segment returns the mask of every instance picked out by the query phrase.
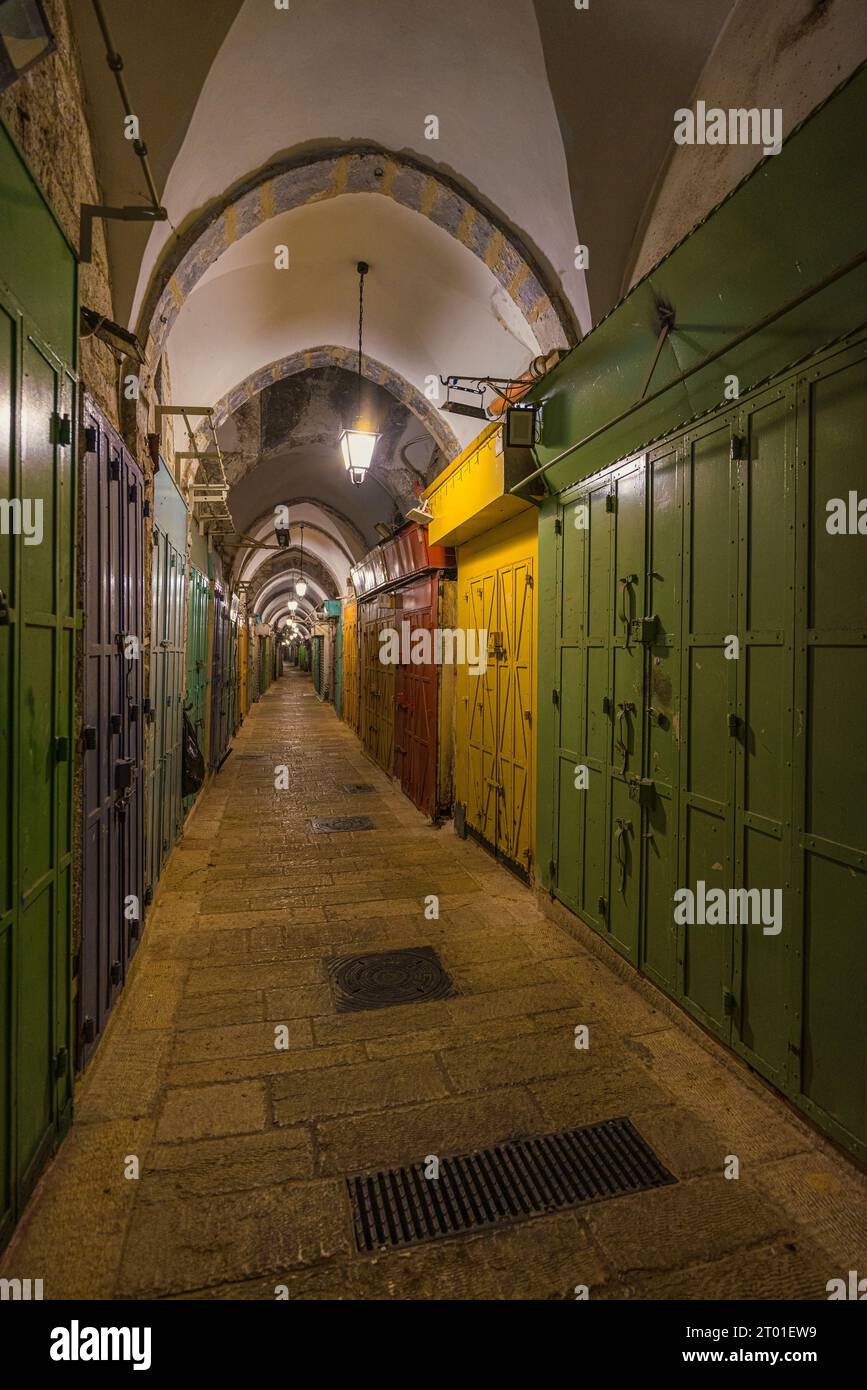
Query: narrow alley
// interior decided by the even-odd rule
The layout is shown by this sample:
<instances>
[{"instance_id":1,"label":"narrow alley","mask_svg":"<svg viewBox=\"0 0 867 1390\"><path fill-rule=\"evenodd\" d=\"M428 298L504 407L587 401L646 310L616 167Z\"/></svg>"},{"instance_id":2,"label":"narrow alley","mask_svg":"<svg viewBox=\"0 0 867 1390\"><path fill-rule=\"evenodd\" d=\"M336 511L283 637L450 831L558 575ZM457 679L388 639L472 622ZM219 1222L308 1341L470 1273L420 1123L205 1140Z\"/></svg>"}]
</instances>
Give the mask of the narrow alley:
<instances>
[{"instance_id":1,"label":"narrow alley","mask_svg":"<svg viewBox=\"0 0 867 1390\"><path fill-rule=\"evenodd\" d=\"M2 1268L7 1278L45 1269L51 1298L280 1297L393 1299L570 1299L585 1284L592 1298L820 1298L835 1271L855 1266L867 1219L866 1187L816 1134L715 1045L660 1010L536 909L529 890L470 841L432 827L366 756L349 730L315 698L310 677L292 670L254 708L221 772L208 787L163 876L146 937L97 1059L81 1084L75 1127L42 1184ZM627 1115L678 1181L646 1192L418 1247L358 1253L346 1176L472 1151L508 1139L557 1131ZM338 1013L329 968L337 958L409 947L432 947L455 986L452 998ZM371 830L311 834L313 819L368 816ZM720 1179L733 1148L742 1166L738 1181ZM289 766L290 787L275 791L275 768ZM439 919L424 915L428 896L438 897ZM132 1155L141 1165L138 1181L125 1176ZM590 1030L586 1049L574 1045L581 1024ZM287 1029L286 1050L275 1048L275 1028Z\"/></svg>"},{"instance_id":2,"label":"narrow alley","mask_svg":"<svg viewBox=\"0 0 867 1390\"><path fill-rule=\"evenodd\" d=\"M173 1378L286 1373L286 1337L307 1332L308 1301L344 1340L386 1315L389 1369L431 1303L469 1328L487 1381L516 1336L555 1357L556 1341L530 1324L559 1317L569 1345L625 1376L689 1362L806 1362L830 1380L858 1344L852 1305L867 1298L867 253L867 4L856 0L414 0L0 0L0 1327L15 1357L62 1376L97 1361Z\"/></svg>"}]
</instances>

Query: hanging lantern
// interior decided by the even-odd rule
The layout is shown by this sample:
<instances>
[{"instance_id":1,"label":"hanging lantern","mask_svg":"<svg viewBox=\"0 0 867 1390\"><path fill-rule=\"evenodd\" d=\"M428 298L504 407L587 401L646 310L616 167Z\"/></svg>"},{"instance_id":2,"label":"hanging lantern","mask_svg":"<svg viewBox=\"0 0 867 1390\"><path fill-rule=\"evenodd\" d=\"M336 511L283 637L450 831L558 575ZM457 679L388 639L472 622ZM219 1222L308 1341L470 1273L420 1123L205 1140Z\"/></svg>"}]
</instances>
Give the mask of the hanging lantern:
<instances>
[{"instance_id":1,"label":"hanging lantern","mask_svg":"<svg viewBox=\"0 0 867 1390\"><path fill-rule=\"evenodd\" d=\"M295 593L299 598L303 598L307 591L307 583L304 578L303 573L303 525L300 529L300 574L295 584Z\"/></svg>"},{"instance_id":2,"label":"hanging lantern","mask_svg":"<svg viewBox=\"0 0 867 1390\"><path fill-rule=\"evenodd\" d=\"M340 433L339 439L345 467L351 481L355 485L361 485L370 467L374 450L380 433L364 428L362 414L363 311L364 279L370 268L366 262L360 261L357 265L359 281L358 360L358 391L357 420L354 428L345 429Z\"/></svg>"}]
</instances>

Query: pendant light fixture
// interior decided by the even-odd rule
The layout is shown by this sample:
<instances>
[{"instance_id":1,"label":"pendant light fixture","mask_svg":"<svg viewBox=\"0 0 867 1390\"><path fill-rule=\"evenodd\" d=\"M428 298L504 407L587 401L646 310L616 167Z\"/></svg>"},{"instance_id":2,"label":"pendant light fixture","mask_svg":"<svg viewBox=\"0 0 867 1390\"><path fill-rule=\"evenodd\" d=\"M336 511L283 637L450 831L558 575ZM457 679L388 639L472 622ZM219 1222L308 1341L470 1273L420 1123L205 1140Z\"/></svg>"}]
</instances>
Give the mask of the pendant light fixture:
<instances>
[{"instance_id":1,"label":"pendant light fixture","mask_svg":"<svg viewBox=\"0 0 867 1390\"><path fill-rule=\"evenodd\" d=\"M298 598L303 598L307 591L307 583L304 578L303 573L303 525L300 529L300 575L295 584L295 593Z\"/></svg>"},{"instance_id":2,"label":"pendant light fixture","mask_svg":"<svg viewBox=\"0 0 867 1390\"><path fill-rule=\"evenodd\" d=\"M364 277L369 271L369 264L360 260L357 264L359 280L358 359L358 397L356 426L351 429L344 429L339 437L344 463L352 483L358 485L362 484L370 466L375 446L379 438L379 433L367 429L362 414L362 348Z\"/></svg>"}]
</instances>

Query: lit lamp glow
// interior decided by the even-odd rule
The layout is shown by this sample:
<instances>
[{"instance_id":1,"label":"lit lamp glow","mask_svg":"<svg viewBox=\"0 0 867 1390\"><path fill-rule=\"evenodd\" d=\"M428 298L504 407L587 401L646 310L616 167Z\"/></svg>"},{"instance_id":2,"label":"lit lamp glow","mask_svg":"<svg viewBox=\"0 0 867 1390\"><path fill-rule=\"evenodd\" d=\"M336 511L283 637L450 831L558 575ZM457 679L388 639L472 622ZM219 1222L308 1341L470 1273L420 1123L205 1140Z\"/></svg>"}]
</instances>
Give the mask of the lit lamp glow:
<instances>
[{"instance_id":1,"label":"lit lamp glow","mask_svg":"<svg viewBox=\"0 0 867 1390\"><path fill-rule=\"evenodd\" d=\"M359 485L363 482L371 463L373 452L380 434L370 431L357 428L342 430L339 440L345 467L353 484Z\"/></svg>"},{"instance_id":2,"label":"lit lamp glow","mask_svg":"<svg viewBox=\"0 0 867 1390\"><path fill-rule=\"evenodd\" d=\"M307 582L300 576L295 585L295 592L300 598L305 596L307 589Z\"/></svg>"}]
</instances>

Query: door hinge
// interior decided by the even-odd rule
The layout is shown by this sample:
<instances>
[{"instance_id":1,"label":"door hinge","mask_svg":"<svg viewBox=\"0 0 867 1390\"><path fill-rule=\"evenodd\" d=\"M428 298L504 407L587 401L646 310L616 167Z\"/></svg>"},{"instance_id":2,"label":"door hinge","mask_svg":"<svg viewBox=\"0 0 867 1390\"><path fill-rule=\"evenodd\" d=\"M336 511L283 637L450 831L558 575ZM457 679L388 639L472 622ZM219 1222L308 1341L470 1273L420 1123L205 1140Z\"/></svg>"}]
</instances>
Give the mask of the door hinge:
<instances>
[{"instance_id":1,"label":"door hinge","mask_svg":"<svg viewBox=\"0 0 867 1390\"><path fill-rule=\"evenodd\" d=\"M97 730L95 726L87 725L83 729L83 747L88 750L96 749L97 744Z\"/></svg>"},{"instance_id":2,"label":"door hinge","mask_svg":"<svg viewBox=\"0 0 867 1390\"><path fill-rule=\"evenodd\" d=\"M723 1011L726 1016L732 1016L736 1010L736 1001L735 996L730 989L726 988L723 991Z\"/></svg>"},{"instance_id":3,"label":"door hinge","mask_svg":"<svg viewBox=\"0 0 867 1390\"><path fill-rule=\"evenodd\" d=\"M560 702L560 698L558 689L552 689L552 701L555 706L559 708Z\"/></svg>"},{"instance_id":4,"label":"door hinge","mask_svg":"<svg viewBox=\"0 0 867 1390\"><path fill-rule=\"evenodd\" d=\"M54 1060L54 1076L56 1080L60 1080L66 1075L68 1067L68 1052L66 1047L61 1047L55 1055Z\"/></svg>"},{"instance_id":5,"label":"door hinge","mask_svg":"<svg viewBox=\"0 0 867 1390\"><path fill-rule=\"evenodd\" d=\"M605 897L599 897L597 904L597 908L599 913L603 918L607 916L608 905Z\"/></svg>"},{"instance_id":6,"label":"door hinge","mask_svg":"<svg viewBox=\"0 0 867 1390\"><path fill-rule=\"evenodd\" d=\"M552 882L556 881L557 873L557 863L552 859L548 865L548 873L549 881Z\"/></svg>"},{"instance_id":7,"label":"door hinge","mask_svg":"<svg viewBox=\"0 0 867 1390\"><path fill-rule=\"evenodd\" d=\"M149 499L144 499L142 507L142 513L144 517L149 517L151 512L151 505Z\"/></svg>"},{"instance_id":8,"label":"door hinge","mask_svg":"<svg viewBox=\"0 0 867 1390\"><path fill-rule=\"evenodd\" d=\"M66 414L62 416L57 412L53 412L51 417L50 438L50 443L61 446L69 446L72 442L72 424L70 416Z\"/></svg>"},{"instance_id":9,"label":"door hinge","mask_svg":"<svg viewBox=\"0 0 867 1390\"><path fill-rule=\"evenodd\" d=\"M611 492L606 495L605 504L605 509L607 513L612 513L616 511L617 507L617 500L616 493Z\"/></svg>"},{"instance_id":10,"label":"door hinge","mask_svg":"<svg viewBox=\"0 0 867 1390\"><path fill-rule=\"evenodd\" d=\"M98 443L98 432L96 427L90 426L86 426L83 430L83 452L87 454L96 452Z\"/></svg>"},{"instance_id":11,"label":"door hinge","mask_svg":"<svg viewBox=\"0 0 867 1390\"><path fill-rule=\"evenodd\" d=\"M743 730L743 720L737 714L729 713L727 716L727 725L728 733L735 737L741 737Z\"/></svg>"},{"instance_id":12,"label":"door hinge","mask_svg":"<svg viewBox=\"0 0 867 1390\"><path fill-rule=\"evenodd\" d=\"M602 713L611 715L612 710L612 702L609 696L605 695L602 699Z\"/></svg>"},{"instance_id":13,"label":"door hinge","mask_svg":"<svg viewBox=\"0 0 867 1390\"><path fill-rule=\"evenodd\" d=\"M10 625L10 612L8 603L4 591L0 588L0 625L6 626Z\"/></svg>"},{"instance_id":14,"label":"door hinge","mask_svg":"<svg viewBox=\"0 0 867 1390\"><path fill-rule=\"evenodd\" d=\"M801 1057L801 1047L798 1045L790 1042L788 1045L788 1051L794 1055L799 1058Z\"/></svg>"},{"instance_id":15,"label":"door hinge","mask_svg":"<svg viewBox=\"0 0 867 1390\"><path fill-rule=\"evenodd\" d=\"M59 763L68 761L69 751L69 742L67 736L57 736L54 741L54 750L55 762Z\"/></svg>"},{"instance_id":16,"label":"door hinge","mask_svg":"<svg viewBox=\"0 0 867 1390\"><path fill-rule=\"evenodd\" d=\"M561 518L557 517L554 522L554 529L555 535L562 535L562 523Z\"/></svg>"},{"instance_id":17,"label":"door hinge","mask_svg":"<svg viewBox=\"0 0 867 1390\"><path fill-rule=\"evenodd\" d=\"M120 474L120 461L119 457L113 457L110 461L110 479L113 481L118 481Z\"/></svg>"},{"instance_id":18,"label":"door hinge","mask_svg":"<svg viewBox=\"0 0 867 1390\"><path fill-rule=\"evenodd\" d=\"M90 1044L95 1040L96 1032L95 1019L90 1016L86 1016L83 1020L81 1030L81 1040L83 1044Z\"/></svg>"},{"instance_id":19,"label":"door hinge","mask_svg":"<svg viewBox=\"0 0 867 1390\"><path fill-rule=\"evenodd\" d=\"M121 979L121 965L120 961L114 961L110 968L110 978L112 984L118 984Z\"/></svg>"},{"instance_id":20,"label":"door hinge","mask_svg":"<svg viewBox=\"0 0 867 1390\"><path fill-rule=\"evenodd\" d=\"M730 449L730 457L731 461L745 461L747 458L747 441L745 436L734 434L731 436Z\"/></svg>"}]
</instances>

